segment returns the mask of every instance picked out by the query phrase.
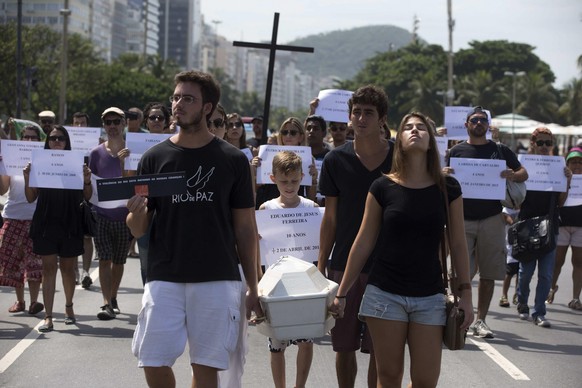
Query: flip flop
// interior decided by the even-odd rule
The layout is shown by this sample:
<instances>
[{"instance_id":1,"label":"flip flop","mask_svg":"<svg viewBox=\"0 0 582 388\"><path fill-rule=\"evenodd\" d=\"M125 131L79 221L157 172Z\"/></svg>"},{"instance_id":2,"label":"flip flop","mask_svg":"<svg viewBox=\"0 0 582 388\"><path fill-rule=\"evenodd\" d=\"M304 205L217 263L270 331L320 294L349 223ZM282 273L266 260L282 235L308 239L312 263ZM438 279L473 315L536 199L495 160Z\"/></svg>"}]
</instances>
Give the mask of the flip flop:
<instances>
[{"instance_id":1,"label":"flip flop","mask_svg":"<svg viewBox=\"0 0 582 388\"><path fill-rule=\"evenodd\" d=\"M559 287L557 284L555 287L556 288L550 289L548 296L546 300L546 304L552 304L554 300L555 294L558 291Z\"/></svg>"}]
</instances>

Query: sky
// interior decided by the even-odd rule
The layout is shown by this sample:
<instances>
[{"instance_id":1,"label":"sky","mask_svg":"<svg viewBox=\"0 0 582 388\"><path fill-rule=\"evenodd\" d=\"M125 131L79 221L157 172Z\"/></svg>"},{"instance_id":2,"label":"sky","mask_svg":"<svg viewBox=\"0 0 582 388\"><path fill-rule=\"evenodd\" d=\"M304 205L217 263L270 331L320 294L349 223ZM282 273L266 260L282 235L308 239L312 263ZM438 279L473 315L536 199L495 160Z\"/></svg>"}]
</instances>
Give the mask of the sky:
<instances>
[{"instance_id":1,"label":"sky","mask_svg":"<svg viewBox=\"0 0 582 388\"><path fill-rule=\"evenodd\" d=\"M448 51L447 0L201 0L201 11L207 24L217 26L218 34L229 40L256 41L271 41L274 12L279 12L278 43L284 44L296 38L304 37L308 35L371 25L394 25L411 31L415 14L420 20L418 35L430 44L439 44ZM577 58L582 55L582 0L452 0L452 16L455 21L453 36L453 52L469 47L469 41L502 40L528 44L535 47L534 53L550 66L556 77L555 87L560 88L574 78L580 78L582 74L577 67ZM213 20L221 23L212 24Z\"/></svg>"}]
</instances>

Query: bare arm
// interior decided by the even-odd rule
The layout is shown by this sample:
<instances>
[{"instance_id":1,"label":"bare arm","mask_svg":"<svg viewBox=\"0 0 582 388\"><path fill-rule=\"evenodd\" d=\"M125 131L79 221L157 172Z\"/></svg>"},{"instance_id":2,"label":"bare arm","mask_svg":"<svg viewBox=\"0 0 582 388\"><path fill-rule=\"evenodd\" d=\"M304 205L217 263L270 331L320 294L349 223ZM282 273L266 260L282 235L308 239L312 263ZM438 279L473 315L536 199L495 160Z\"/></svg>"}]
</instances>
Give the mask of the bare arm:
<instances>
[{"instance_id":1,"label":"bare arm","mask_svg":"<svg viewBox=\"0 0 582 388\"><path fill-rule=\"evenodd\" d=\"M325 275L326 273L327 263L332 249L335 242L335 237L337 221L337 205L338 197L326 197L326 206L320 229L320 248L318 258L318 268L321 273Z\"/></svg>"},{"instance_id":2,"label":"bare arm","mask_svg":"<svg viewBox=\"0 0 582 388\"><path fill-rule=\"evenodd\" d=\"M452 265L454 266L457 278L456 285L471 283L470 274L468 252L465 234L462 197L461 196L451 202L449 210L450 214L449 237L449 245ZM468 328L473 321L472 291L470 287L469 289L464 289L459 292L460 295L459 308L465 312L465 319L462 326L463 329Z\"/></svg>"},{"instance_id":3,"label":"bare arm","mask_svg":"<svg viewBox=\"0 0 582 388\"><path fill-rule=\"evenodd\" d=\"M130 230L132 235L136 238L143 236L146 233L153 216L153 212L147 210L147 198L137 195L135 195L128 200L127 205L129 212L126 218L126 223Z\"/></svg>"},{"instance_id":4,"label":"bare arm","mask_svg":"<svg viewBox=\"0 0 582 388\"><path fill-rule=\"evenodd\" d=\"M29 177L31 168L31 164L29 162L25 168L24 167L23 173L25 184L25 196L28 202L31 203L35 201L37 199L38 195L38 190L29 186Z\"/></svg>"},{"instance_id":5,"label":"bare arm","mask_svg":"<svg viewBox=\"0 0 582 388\"><path fill-rule=\"evenodd\" d=\"M85 201L89 201L93 193L91 179L91 171L85 163L83 166L84 179L83 194Z\"/></svg>"},{"instance_id":6,"label":"bare arm","mask_svg":"<svg viewBox=\"0 0 582 388\"><path fill-rule=\"evenodd\" d=\"M259 303L258 295L257 272L257 263L256 265L258 241L256 223L254 212L255 208L244 208L242 209L232 209L232 213L233 225L239 257L243 272L245 276L248 288L246 301L247 313L247 319L249 319L252 311L259 317L263 316L262 310Z\"/></svg>"},{"instance_id":7,"label":"bare arm","mask_svg":"<svg viewBox=\"0 0 582 388\"><path fill-rule=\"evenodd\" d=\"M564 167L564 175L566 176L567 180L567 187L565 192L561 192L559 195L558 200L558 207L562 207L567 199L571 183L572 176L572 172L568 167Z\"/></svg>"},{"instance_id":8,"label":"bare arm","mask_svg":"<svg viewBox=\"0 0 582 388\"><path fill-rule=\"evenodd\" d=\"M9 189L10 185L10 177L8 176L2 175L4 176L0 176L0 195L3 195L7 193Z\"/></svg>"},{"instance_id":9,"label":"bare arm","mask_svg":"<svg viewBox=\"0 0 582 388\"><path fill-rule=\"evenodd\" d=\"M331 309L332 312L337 313L340 319L343 315L343 311L345 307L345 299L343 298L347 293L362 270L375 246L378 235L381 227L382 209L380 205L372 194L368 193L366 203L363 219L358 233L350 250L345 271L343 275L342 280L336 295L343 297L341 298L336 298Z\"/></svg>"}]
</instances>

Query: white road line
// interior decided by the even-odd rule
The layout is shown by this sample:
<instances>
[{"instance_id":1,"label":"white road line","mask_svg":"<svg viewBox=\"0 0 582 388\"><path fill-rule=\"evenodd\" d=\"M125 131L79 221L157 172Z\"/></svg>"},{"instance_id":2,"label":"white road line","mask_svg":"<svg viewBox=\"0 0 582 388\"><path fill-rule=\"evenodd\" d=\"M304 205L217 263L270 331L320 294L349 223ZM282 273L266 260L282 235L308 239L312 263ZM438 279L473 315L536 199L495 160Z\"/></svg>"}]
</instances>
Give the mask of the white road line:
<instances>
[{"instance_id":1,"label":"white road line","mask_svg":"<svg viewBox=\"0 0 582 388\"><path fill-rule=\"evenodd\" d=\"M0 374L4 373L24 352L41 334L37 330L43 323L44 325L44 320L41 320L28 335L24 338L13 348L0 360Z\"/></svg>"},{"instance_id":2,"label":"white road line","mask_svg":"<svg viewBox=\"0 0 582 388\"><path fill-rule=\"evenodd\" d=\"M491 345L483 341L476 341L470 338L467 338L473 343L489 357L507 373L515 380L525 380L529 382L530 378L500 353Z\"/></svg>"}]
</instances>

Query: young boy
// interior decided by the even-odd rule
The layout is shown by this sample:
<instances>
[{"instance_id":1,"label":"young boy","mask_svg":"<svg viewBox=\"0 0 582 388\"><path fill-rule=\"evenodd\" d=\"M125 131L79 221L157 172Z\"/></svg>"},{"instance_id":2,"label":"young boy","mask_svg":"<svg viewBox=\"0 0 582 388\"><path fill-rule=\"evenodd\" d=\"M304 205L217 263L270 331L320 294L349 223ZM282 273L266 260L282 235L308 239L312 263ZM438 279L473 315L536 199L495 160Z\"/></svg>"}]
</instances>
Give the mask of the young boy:
<instances>
[{"instance_id":1,"label":"young boy","mask_svg":"<svg viewBox=\"0 0 582 388\"><path fill-rule=\"evenodd\" d=\"M302 166L302 160L298 155L290 151L281 151L273 159L271 180L276 185L280 195L276 198L263 203L258 210L270 209L282 209L304 207L319 207L316 203L297 194L303 177ZM298 346L297 360L297 370L295 387L300 388L305 387L311 365L313 354L313 339L300 339L281 341L274 338L269 338L269 347L271 358L271 370L275 385L278 388L286 386L284 351L288 345L295 344Z\"/></svg>"}]
</instances>

